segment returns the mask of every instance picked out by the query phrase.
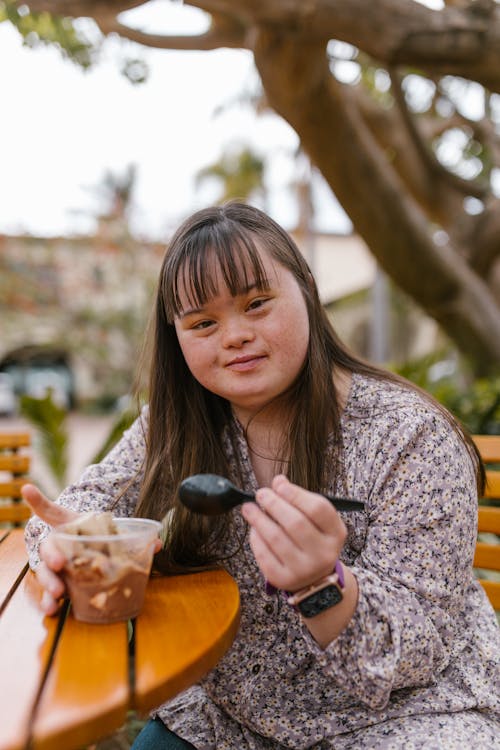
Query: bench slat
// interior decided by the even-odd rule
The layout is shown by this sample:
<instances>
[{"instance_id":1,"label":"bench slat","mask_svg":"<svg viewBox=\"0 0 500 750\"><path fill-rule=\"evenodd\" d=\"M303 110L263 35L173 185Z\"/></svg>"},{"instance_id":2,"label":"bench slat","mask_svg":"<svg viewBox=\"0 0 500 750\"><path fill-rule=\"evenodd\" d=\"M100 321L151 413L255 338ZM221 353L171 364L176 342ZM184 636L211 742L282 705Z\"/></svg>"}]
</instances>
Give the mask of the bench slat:
<instances>
[{"instance_id":1,"label":"bench slat","mask_svg":"<svg viewBox=\"0 0 500 750\"><path fill-rule=\"evenodd\" d=\"M27 475L30 465L31 456L17 451L21 448L31 445L31 436L29 432L0 432L0 523L14 525L24 524L32 514L30 508L21 499L21 487L29 480ZM8 499L14 502L1 502L2 499Z\"/></svg>"},{"instance_id":2,"label":"bench slat","mask_svg":"<svg viewBox=\"0 0 500 750\"><path fill-rule=\"evenodd\" d=\"M13 532L6 529L5 534L0 541L0 612L3 607L6 598L10 591L11 585L13 580L17 580L21 575L27 564L27 555L22 532Z\"/></svg>"},{"instance_id":3,"label":"bench slat","mask_svg":"<svg viewBox=\"0 0 500 750\"><path fill-rule=\"evenodd\" d=\"M7 471L13 473L23 474L29 472L30 461L30 457L27 455L0 453L0 471Z\"/></svg>"},{"instance_id":4,"label":"bench slat","mask_svg":"<svg viewBox=\"0 0 500 750\"><path fill-rule=\"evenodd\" d=\"M109 734L125 723L130 697L127 650L127 622L104 625L77 623L70 612L60 639L53 663L39 702L33 727L34 747L38 750L58 750L62 748L84 747ZM99 628L99 642L95 638L95 628Z\"/></svg>"},{"instance_id":5,"label":"bench slat","mask_svg":"<svg viewBox=\"0 0 500 750\"><path fill-rule=\"evenodd\" d=\"M29 480L26 477L22 478L13 478L7 481L0 481L0 497L10 497L12 498L17 497L17 498L21 497L21 487Z\"/></svg>"},{"instance_id":6,"label":"bench slat","mask_svg":"<svg viewBox=\"0 0 500 750\"><path fill-rule=\"evenodd\" d=\"M500 436L482 435L473 435L473 439L480 452L483 462L488 463L500 463Z\"/></svg>"},{"instance_id":7,"label":"bench slat","mask_svg":"<svg viewBox=\"0 0 500 750\"><path fill-rule=\"evenodd\" d=\"M478 530L481 532L486 532L500 534L500 508L484 506L479 506L478 515Z\"/></svg>"},{"instance_id":8,"label":"bench slat","mask_svg":"<svg viewBox=\"0 0 500 750\"><path fill-rule=\"evenodd\" d=\"M490 544L482 542L477 542L476 545L474 559L474 567L483 569L500 571L500 561L499 546L495 544Z\"/></svg>"},{"instance_id":9,"label":"bench slat","mask_svg":"<svg viewBox=\"0 0 500 750\"><path fill-rule=\"evenodd\" d=\"M31 436L29 432L14 432L10 433L4 432L0 432L0 450L11 449L17 449L21 447L26 447L31 445Z\"/></svg>"},{"instance_id":10,"label":"bench slat","mask_svg":"<svg viewBox=\"0 0 500 750\"><path fill-rule=\"evenodd\" d=\"M474 567L488 571L493 571L492 576L493 580L487 579L480 579L481 584L486 592L495 610L500 610L500 577L498 571L500 571L500 507L480 505L478 515L478 533L485 532L496 535L496 544L493 536L493 542L477 541L474 560ZM492 464L500 464L500 436L474 435L473 438L479 450L486 469L487 486L484 497L488 499L500 499L500 469L492 468Z\"/></svg>"},{"instance_id":11,"label":"bench slat","mask_svg":"<svg viewBox=\"0 0 500 750\"><path fill-rule=\"evenodd\" d=\"M2 725L0 733L0 750L25 750L32 706L35 700L41 675L45 669L48 653L55 637L57 625L57 618L41 618L39 610L40 590L33 575L29 572L22 580L2 612L0 619L0 663L4 672L9 675L9 690L2 695ZM14 579L17 568L20 574L25 568L27 559L22 530L14 530L0 544L0 581L3 580L4 598L6 581ZM7 577L4 573L10 565L10 571ZM16 569L12 574L12 565Z\"/></svg>"},{"instance_id":12,"label":"bench slat","mask_svg":"<svg viewBox=\"0 0 500 750\"><path fill-rule=\"evenodd\" d=\"M485 490L485 498L500 498L500 471L486 470L486 480L487 482Z\"/></svg>"},{"instance_id":13,"label":"bench slat","mask_svg":"<svg viewBox=\"0 0 500 750\"><path fill-rule=\"evenodd\" d=\"M22 523L28 520L32 514L31 508L25 502L13 502L6 504L0 504L0 522L5 523L5 522L16 523Z\"/></svg>"},{"instance_id":14,"label":"bench slat","mask_svg":"<svg viewBox=\"0 0 500 750\"><path fill-rule=\"evenodd\" d=\"M492 605L495 610L500 610L500 582L480 579L480 583L485 591Z\"/></svg>"}]
</instances>

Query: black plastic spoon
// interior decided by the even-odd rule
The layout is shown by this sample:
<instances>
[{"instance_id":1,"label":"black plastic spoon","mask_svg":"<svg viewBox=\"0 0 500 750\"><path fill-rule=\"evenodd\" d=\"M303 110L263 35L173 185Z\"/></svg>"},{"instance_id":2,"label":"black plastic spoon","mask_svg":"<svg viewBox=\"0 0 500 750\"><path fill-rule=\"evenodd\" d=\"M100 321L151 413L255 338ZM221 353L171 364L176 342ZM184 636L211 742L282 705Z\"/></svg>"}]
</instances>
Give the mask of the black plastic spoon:
<instances>
[{"instance_id":1,"label":"black plastic spoon","mask_svg":"<svg viewBox=\"0 0 500 750\"><path fill-rule=\"evenodd\" d=\"M244 502L255 501L254 493L244 491L236 487L226 478L211 474L198 474L189 477L182 481L179 487L179 496L181 501L189 510L203 515L212 516L221 514L230 510ZM365 504L361 501L343 498L325 496L338 511L358 511L363 510Z\"/></svg>"}]
</instances>

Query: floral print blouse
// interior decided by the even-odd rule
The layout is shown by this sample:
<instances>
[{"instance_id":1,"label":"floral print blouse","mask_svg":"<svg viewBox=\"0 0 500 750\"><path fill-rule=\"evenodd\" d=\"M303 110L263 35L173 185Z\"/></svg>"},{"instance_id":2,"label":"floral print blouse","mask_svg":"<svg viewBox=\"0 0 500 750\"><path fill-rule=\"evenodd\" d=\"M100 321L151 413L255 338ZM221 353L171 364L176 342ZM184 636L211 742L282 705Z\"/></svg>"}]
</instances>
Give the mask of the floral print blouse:
<instances>
[{"instance_id":1,"label":"floral print blouse","mask_svg":"<svg viewBox=\"0 0 500 750\"><path fill-rule=\"evenodd\" d=\"M314 640L302 620L280 592L269 593L247 542L225 565L240 587L242 623L232 647L204 680L155 711L169 728L201 750L244 750L418 747L465 747L452 737L474 738L474 748L500 748L500 633L493 610L472 571L477 524L477 497L473 465L467 451L444 416L417 392L399 385L354 374L342 421L344 469L342 478L331 474L325 492L362 499L366 510L342 515L349 533L341 558L359 580L358 606L347 628L323 650ZM143 425L140 418L100 464L88 467L77 484L65 489L58 502L81 511L107 508L126 481L140 472L114 511L115 515L132 515L138 495L144 450ZM237 464L244 469L244 489L255 490L257 486L243 432L237 424L236 446L224 441L235 482ZM31 566L38 564L38 545L49 529L35 517L25 527ZM245 522L237 509L232 513L235 531L244 531ZM453 744L431 744L429 738L439 731ZM333 463L333 440L327 449Z\"/></svg>"}]
</instances>

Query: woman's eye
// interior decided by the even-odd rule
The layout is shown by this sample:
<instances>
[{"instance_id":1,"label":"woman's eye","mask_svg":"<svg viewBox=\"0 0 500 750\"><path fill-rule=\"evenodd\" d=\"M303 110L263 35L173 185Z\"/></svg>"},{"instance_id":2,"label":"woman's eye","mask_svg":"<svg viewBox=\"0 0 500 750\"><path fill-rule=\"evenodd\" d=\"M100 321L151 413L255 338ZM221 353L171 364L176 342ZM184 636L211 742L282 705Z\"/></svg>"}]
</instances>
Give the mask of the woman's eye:
<instances>
[{"instance_id":1,"label":"woman's eye","mask_svg":"<svg viewBox=\"0 0 500 750\"><path fill-rule=\"evenodd\" d=\"M213 321L209 320L203 320L198 322L191 326L192 330L203 330L207 328L212 325L213 325Z\"/></svg>"},{"instance_id":2,"label":"woman's eye","mask_svg":"<svg viewBox=\"0 0 500 750\"><path fill-rule=\"evenodd\" d=\"M251 301L248 305L247 309L251 310L253 309L257 309L263 306L268 300L268 298L258 298L256 299Z\"/></svg>"}]
</instances>

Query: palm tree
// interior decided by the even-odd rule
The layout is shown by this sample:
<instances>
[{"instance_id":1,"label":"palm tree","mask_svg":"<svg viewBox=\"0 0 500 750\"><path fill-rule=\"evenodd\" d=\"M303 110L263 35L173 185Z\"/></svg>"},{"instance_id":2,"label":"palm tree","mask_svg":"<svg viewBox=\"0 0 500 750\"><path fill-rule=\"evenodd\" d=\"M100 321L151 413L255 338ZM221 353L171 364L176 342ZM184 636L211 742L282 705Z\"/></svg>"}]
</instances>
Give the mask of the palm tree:
<instances>
[{"instance_id":1,"label":"palm tree","mask_svg":"<svg viewBox=\"0 0 500 750\"><path fill-rule=\"evenodd\" d=\"M196 185L213 178L219 183L221 188L218 202L224 202L231 199L239 199L245 201L255 200L260 202L265 209L266 199L266 189L264 181L265 173L265 160L248 146L243 145L226 149L217 161L199 170L196 175Z\"/></svg>"}]
</instances>

